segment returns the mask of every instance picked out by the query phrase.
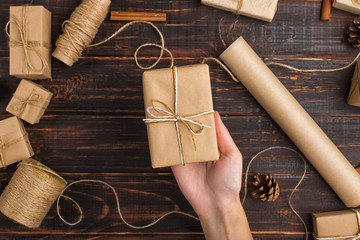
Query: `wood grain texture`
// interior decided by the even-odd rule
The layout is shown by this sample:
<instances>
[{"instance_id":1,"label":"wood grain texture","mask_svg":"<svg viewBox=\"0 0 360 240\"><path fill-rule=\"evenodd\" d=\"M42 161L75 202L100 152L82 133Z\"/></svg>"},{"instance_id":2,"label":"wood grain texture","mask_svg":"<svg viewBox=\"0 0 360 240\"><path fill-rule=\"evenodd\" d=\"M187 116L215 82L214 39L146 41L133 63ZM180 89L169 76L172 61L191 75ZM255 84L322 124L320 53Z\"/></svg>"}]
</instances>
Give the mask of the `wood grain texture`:
<instances>
[{"instance_id":1,"label":"wood grain texture","mask_svg":"<svg viewBox=\"0 0 360 240\"><path fill-rule=\"evenodd\" d=\"M152 29L142 24L128 29L104 45L84 51L83 57L71 68L53 59L53 81L38 81L46 88L54 93L54 98L40 123L36 125L25 124L37 159L56 171L70 182L81 179L96 179L105 181L117 188L125 218L132 223L140 225L148 223L165 212L176 209L193 214L193 210L181 193L169 168L161 169L151 169L146 130L142 121L144 110L142 90L142 71L134 65L133 53L138 46L147 41L159 43L159 38ZM164 34L166 46L174 53L176 65L199 63L205 57L217 57L229 44L240 36L244 37L265 62L276 61L302 68L334 68L346 65L356 56L357 50L347 43L345 31L355 15L334 8L329 22L320 21L321 0L280 0L277 13L271 24L202 5L199 0L157 0L117 1L113 0L111 6L112 11L165 12L168 18L166 23L155 23ZM54 205L39 229L29 230L0 215L0 239L107 239L146 240L151 239L204 240L200 224L194 220L181 216L170 216L152 228L136 231L125 226L117 215L114 197L109 189L102 185L84 185L73 186L67 193L82 205L85 215L83 222L74 227L69 227L60 222ZM354 68L332 73L300 73L277 67L270 67L281 81L335 143L354 166L360 165L359 153L360 139L360 108L347 105L346 100ZM270 146L295 146L242 85L233 82L227 74L215 63L209 61L215 110L220 112L237 145L244 155L244 166L258 152ZM270 172L279 182L281 193L279 199L273 203L263 203L248 197L244 205L255 239L304 239L304 230L300 222L291 211L287 203L290 192L300 179L303 169L302 161L293 153L283 150L275 150L265 154L252 164L250 176L257 172ZM312 166L308 163L308 174L293 199L293 203L311 231L311 213L346 209L343 204ZM8 75L8 40L4 31L0 31L0 119L10 117L5 108L20 80ZM52 31L53 45L61 30L61 24L82 0L34 0L34 4L42 4L53 13ZM94 41L99 41L110 35L125 23L111 21L107 17ZM8 20L8 6L29 3L23 0L0 1L0 26L4 26ZM156 59L159 50L150 48L140 52L140 60L143 65L150 64ZM62 201L61 210L69 220L77 220L77 211L68 202ZM3 189L16 169L14 165L0 171L0 182ZM169 67L169 59L167 55L158 67Z\"/></svg>"}]
</instances>

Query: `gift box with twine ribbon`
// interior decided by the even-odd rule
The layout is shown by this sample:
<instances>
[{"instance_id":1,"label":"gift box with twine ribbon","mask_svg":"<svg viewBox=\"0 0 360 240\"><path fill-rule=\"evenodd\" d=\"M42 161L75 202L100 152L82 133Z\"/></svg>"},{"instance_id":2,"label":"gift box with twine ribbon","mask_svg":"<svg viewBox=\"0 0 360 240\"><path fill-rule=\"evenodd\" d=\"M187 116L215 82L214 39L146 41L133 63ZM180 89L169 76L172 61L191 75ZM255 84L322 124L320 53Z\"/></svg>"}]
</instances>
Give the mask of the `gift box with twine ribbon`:
<instances>
[{"instance_id":1,"label":"gift box with twine ribbon","mask_svg":"<svg viewBox=\"0 0 360 240\"><path fill-rule=\"evenodd\" d=\"M47 79L51 78L51 17L51 13L42 6L10 6L10 16L9 21L6 27L6 32L9 38L10 66L10 75L20 78L33 79Z\"/></svg>"},{"instance_id":2,"label":"gift box with twine ribbon","mask_svg":"<svg viewBox=\"0 0 360 240\"><path fill-rule=\"evenodd\" d=\"M34 155L34 153L29 140L28 135L25 129L21 120L14 116L15 117L8 118L0 121L0 167L4 167L20 161L29 158Z\"/></svg>"},{"instance_id":3,"label":"gift box with twine ribbon","mask_svg":"<svg viewBox=\"0 0 360 240\"><path fill-rule=\"evenodd\" d=\"M145 122L147 126L150 152L152 164L154 168L171 166L176 165L184 165L188 163L212 161L219 159L215 128L209 70L207 64L185 66L146 71L143 75L143 85L146 116Z\"/></svg>"},{"instance_id":4,"label":"gift box with twine ribbon","mask_svg":"<svg viewBox=\"0 0 360 240\"><path fill-rule=\"evenodd\" d=\"M52 93L41 86L32 82L28 80L22 80L19 85L7 107L6 111L32 124L38 123L43 115L45 111L48 106L53 95Z\"/></svg>"},{"instance_id":5,"label":"gift box with twine ribbon","mask_svg":"<svg viewBox=\"0 0 360 240\"><path fill-rule=\"evenodd\" d=\"M278 0L201 0L202 4L228 11L238 14L270 22L272 21L277 10Z\"/></svg>"}]
</instances>

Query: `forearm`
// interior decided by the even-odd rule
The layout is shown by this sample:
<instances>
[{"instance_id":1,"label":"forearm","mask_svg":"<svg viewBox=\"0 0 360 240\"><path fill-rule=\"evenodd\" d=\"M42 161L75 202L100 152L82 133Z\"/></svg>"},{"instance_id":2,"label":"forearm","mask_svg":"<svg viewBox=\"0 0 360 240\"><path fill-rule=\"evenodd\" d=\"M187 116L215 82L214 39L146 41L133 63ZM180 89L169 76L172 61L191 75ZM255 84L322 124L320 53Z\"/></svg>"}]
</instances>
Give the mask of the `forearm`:
<instances>
[{"instance_id":1,"label":"forearm","mask_svg":"<svg viewBox=\"0 0 360 240\"><path fill-rule=\"evenodd\" d=\"M253 239L251 233L246 215L242 206L239 200L235 202L229 206L222 208L211 210L199 218L206 238L206 240L249 240Z\"/></svg>"}]
</instances>

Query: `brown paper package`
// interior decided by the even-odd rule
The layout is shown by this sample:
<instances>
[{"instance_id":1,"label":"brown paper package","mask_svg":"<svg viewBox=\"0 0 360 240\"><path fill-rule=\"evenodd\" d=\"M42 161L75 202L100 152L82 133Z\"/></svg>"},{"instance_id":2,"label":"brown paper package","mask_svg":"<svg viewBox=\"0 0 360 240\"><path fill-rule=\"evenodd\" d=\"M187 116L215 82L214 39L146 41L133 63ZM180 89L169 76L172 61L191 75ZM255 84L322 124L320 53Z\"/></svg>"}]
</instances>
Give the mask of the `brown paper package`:
<instances>
[{"instance_id":1,"label":"brown paper package","mask_svg":"<svg viewBox=\"0 0 360 240\"><path fill-rule=\"evenodd\" d=\"M350 105L360 107L360 66L359 61L357 61L351 85L347 102Z\"/></svg>"},{"instance_id":2,"label":"brown paper package","mask_svg":"<svg viewBox=\"0 0 360 240\"><path fill-rule=\"evenodd\" d=\"M51 78L51 17L51 13L42 6L10 6L10 40L9 44L10 50L10 75L20 78L33 79L33 80L40 79L47 79Z\"/></svg>"},{"instance_id":3,"label":"brown paper package","mask_svg":"<svg viewBox=\"0 0 360 240\"><path fill-rule=\"evenodd\" d=\"M0 121L0 167L4 167L28 158L34 155L34 153L29 141L29 139L21 120L14 116L15 117L8 118L4 120Z\"/></svg>"},{"instance_id":4,"label":"brown paper package","mask_svg":"<svg viewBox=\"0 0 360 240\"><path fill-rule=\"evenodd\" d=\"M45 111L48 106L53 94L41 86L31 81L27 80L22 80L19 85L7 107L6 111L32 124L38 123L43 115Z\"/></svg>"},{"instance_id":5,"label":"brown paper package","mask_svg":"<svg viewBox=\"0 0 360 240\"><path fill-rule=\"evenodd\" d=\"M360 0L333 0L333 7L349 12L359 15L360 15Z\"/></svg>"},{"instance_id":6,"label":"brown paper package","mask_svg":"<svg viewBox=\"0 0 360 240\"><path fill-rule=\"evenodd\" d=\"M197 114L213 110L209 70L207 64L201 64L197 65L183 66L177 68L178 76L178 115L183 116ZM147 124L147 128L152 166L155 168L172 166L181 164L179 144L175 124L174 122L163 122L161 123L155 123ZM216 137L214 118L213 114L210 114L192 119L212 127L206 128L202 135L194 136L197 149L195 152L190 133L183 123L179 123L180 130L182 138L184 157L185 163L200 162L218 160L219 156ZM173 111L175 100L175 96L173 76L173 68L162 69L146 71L143 75L143 83L145 110L151 106L152 100L156 99L165 102ZM146 119L152 118L146 110Z\"/></svg>"},{"instance_id":7,"label":"brown paper package","mask_svg":"<svg viewBox=\"0 0 360 240\"><path fill-rule=\"evenodd\" d=\"M360 232L358 220L355 212L351 210L343 210L345 211L340 211L321 213L316 213L312 214L313 228L313 232L316 237L321 238L339 237L352 236L357 234ZM353 239L352 237L348 239Z\"/></svg>"},{"instance_id":8,"label":"brown paper package","mask_svg":"<svg viewBox=\"0 0 360 240\"><path fill-rule=\"evenodd\" d=\"M202 4L228 11L238 14L270 22L272 21L276 12L277 8L278 0L201 0Z\"/></svg>"},{"instance_id":9,"label":"brown paper package","mask_svg":"<svg viewBox=\"0 0 360 240\"><path fill-rule=\"evenodd\" d=\"M360 203L360 176L354 168L334 144L291 94L245 41L242 37L241 37L223 52L220 57L247 89L277 123L307 158L348 207L357 207Z\"/></svg>"}]
</instances>

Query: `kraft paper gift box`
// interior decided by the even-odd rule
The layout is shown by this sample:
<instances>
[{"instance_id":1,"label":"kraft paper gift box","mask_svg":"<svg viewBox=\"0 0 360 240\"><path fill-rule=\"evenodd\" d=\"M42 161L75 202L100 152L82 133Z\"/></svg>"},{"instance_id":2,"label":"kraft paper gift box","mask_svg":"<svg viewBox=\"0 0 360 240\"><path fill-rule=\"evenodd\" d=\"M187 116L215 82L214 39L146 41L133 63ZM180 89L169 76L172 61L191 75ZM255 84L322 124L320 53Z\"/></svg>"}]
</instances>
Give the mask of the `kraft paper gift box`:
<instances>
[{"instance_id":1,"label":"kraft paper gift box","mask_svg":"<svg viewBox=\"0 0 360 240\"><path fill-rule=\"evenodd\" d=\"M10 17L9 21L10 29L9 37L10 67L10 75L20 78L33 79L47 79L51 78L51 46L50 48L51 40L51 13L42 6L10 6Z\"/></svg>"},{"instance_id":2,"label":"kraft paper gift box","mask_svg":"<svg viewBox=\"0 0 360 240\"><path fill-rule=\"evenodd\" d=\"M347 102L349 105L353 105L359 107L360 107L360 66L359 61L357 61L350 89Z\"/></svg>"},{"instance_id":3,"label":"kraft paper gift box","mask_svg":"<svg viewBox=\"0 0 360 240\"><path fill-rule=\"evenodd\" d=\"M272 21L277 10L278 0L201 0L202 4L203 4L224 10L232 12L238 14L254 18L270 22Z\"/></svg>"},{"instance_id":4,"label":"kraft paper gift box","mask_svg":"<svg viewBox=\"0 0 360 240\"><path fill-rule=\"evenodd\" d=\"M144 72L143 77L143 82L144 98L146 117L144 120L147 125L147 129L152 166L155 168L172 166L196 162L204 162L218 160L219 156L215 128L209 69L206 64L200 64L186 66L154 70Z\"/></svg>"},{"instance_id":5,"label":"kraft paper gift box","mask_svg":"<svg viewBox=\"0 0 360 240\"><path fill-rule=\"evenodd\" d=\"M313 232L316 238L330 238L343 237L340 239L353 239L360 232L359 225L359 220L357 214L358 210L354 209L355 210L348 210L331 212L321 213L316 213L312 214L313 224Z\"/></svg>"},{"instance_id":6,"label":"kraft paper gift box","mask_svg":"<svg viewBox=\"0 0 360 240\"><path fill-rule=\"evenodd\" d=\"M4 167L20 161L29 158L34 155L34 153L22 122L15 116L10 118L0 121L0 167Z\"/></svg>"},{"instance_id":7,"label":"kraft paper gift box","mask_svg":"<svg viewBox=\"0 0 360 240\"><path fill-rule=\"evenodd\" d=\"M38 123L46 110L53 95L52 93L41 86L31 81L26 80L22 80L19 85L7 107L6 111L32 124Z\"/></svg>"},{"instance_id":8,"label":"kraft paper gift box","mask_svg":"<svg viewBox=\"0 0 360 240\"><path fill-rule=\"evenodd\" d=\"M360 15L360 0L333 0L333 7L346 11L359 15Z\"/></svg>"}]
</instances>

